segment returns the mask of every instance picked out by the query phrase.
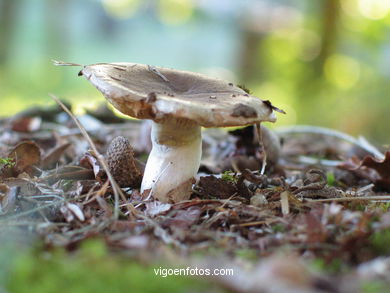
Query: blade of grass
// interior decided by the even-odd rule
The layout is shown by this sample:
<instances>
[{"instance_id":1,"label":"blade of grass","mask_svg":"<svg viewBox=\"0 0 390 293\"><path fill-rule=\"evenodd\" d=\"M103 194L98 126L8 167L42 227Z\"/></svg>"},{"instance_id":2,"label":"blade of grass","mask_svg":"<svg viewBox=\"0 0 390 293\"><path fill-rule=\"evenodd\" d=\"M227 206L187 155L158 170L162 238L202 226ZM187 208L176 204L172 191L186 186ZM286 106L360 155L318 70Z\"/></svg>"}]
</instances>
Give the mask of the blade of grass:
<instances>
[{"instance_id":1,"label":"blade of grass","mask_svg":"<svg viewBox=\"0 0 390 293\"><path fill-rule=\"evenodd\" d=\"M63 108L63 109L73 120L77 126L80 130L82 135L88 142L90 146L96 155L99 162L102 166L105 171L113 189L114 195L114 210L113 217L117 220L119 216L119 200L120 196L126 202L126 198L121 189L113 177L103 156L98 151L95 145L87 132L80 122L62 102L53 94L49 94L52 99ZM131 205L127 205L129 212L133 212L133 215L137 213L136 209Z\"/></svg>"}]
</instances>

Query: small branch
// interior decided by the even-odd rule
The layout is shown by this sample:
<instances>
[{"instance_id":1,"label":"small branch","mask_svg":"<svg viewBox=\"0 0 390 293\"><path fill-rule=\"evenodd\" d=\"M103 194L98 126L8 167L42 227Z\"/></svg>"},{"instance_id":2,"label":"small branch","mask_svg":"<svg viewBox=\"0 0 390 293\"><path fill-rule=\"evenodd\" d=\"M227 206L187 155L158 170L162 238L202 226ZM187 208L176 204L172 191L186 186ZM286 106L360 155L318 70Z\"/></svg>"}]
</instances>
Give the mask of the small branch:
<instances>
[{"instance_id":1,"label":"small branch","mask_svg":"<svg viewBox=\"0 0 390 293\"><path fill-rule=\"evenodd\" d=\"M350 143L359 147L369 153L373 155L378 159L383 160L385 157L383 153L379 151L376 147L368 143L368 141L361 137L358 139L345 133L335 130L327 128L315 126L305 125L297 125L290 127L284 127L276 129L279 134L298 133L305 133L322 134L322 135L335 137L346 141Z\"/></svg>"},{"instance_id":2,"label":"small branch","mask_svg":"<svg viewBox=\"0 0 390 293\"><path fill-rule=\"evenodd\" d=\"M53 64L56 66L82 66L84 65L73 63L65 62L58 60L56 60L52 59Z\"/></svg>"},{"instance_id":3,"label":"small branch","mask_svg":"<svg viewBox=\"0 0 390 293\"><path fill-rule=\"evenodd\" d=\"M257 135L258 143L259 143L259 147L262 149L263 155L262 163L262 167L260 171L260 175L264 175L266 166L267 164L267 153L264 146L261 129L260 123L256 123L255 126L256 131Z\"/></svg>"},{"instance_id":4,"label":"small branch","mask_svg":"<svg viewBox=\"0 0 390 293\"><path fill-rule=\"evenodd\" d=\"M331 160L315 158L310 157L306 156L299 156L298 159L300 163L316 165L319 164L325 166L334 167L339 165L343 162L339 160Z\"/></svg>"},{"instance_id":5,"label":"small branch","mask_svg":"<svg viewBox=\"0 0 390 293\"><path fill-rule=\"evenodd\" d=\"M339 202L348 201L364 201L368 200L381 201L385 201L390 200L390 195L387 195L383 196L372 196L354 197L350 197L336 198L320 199L316 200L306 199L302 200L305 202L331 202L335 201Z\"/></svg>"},{"instance_id":6,"label":"small branch","mask_svg":"<svg viewBox=\"0 0 390 293\"><path fill-rule=\"evenodd\" d=\"M79 121L61 101L57 97L52 94L49 94L52 99L61 106L66 113L72 118L80 130L85 139L87 140L90 146L96 155L98 160L102 166L105 171L113 189L114 195L114 219L118 219L119 215L119 196L126 202L126 198L119 186L113 177L103 156L98 151L95 145L85 129ZM135 209L132 205L128 205L129 209L133 212L133 214L137 213Z\"/></svg>"}]
</instances>

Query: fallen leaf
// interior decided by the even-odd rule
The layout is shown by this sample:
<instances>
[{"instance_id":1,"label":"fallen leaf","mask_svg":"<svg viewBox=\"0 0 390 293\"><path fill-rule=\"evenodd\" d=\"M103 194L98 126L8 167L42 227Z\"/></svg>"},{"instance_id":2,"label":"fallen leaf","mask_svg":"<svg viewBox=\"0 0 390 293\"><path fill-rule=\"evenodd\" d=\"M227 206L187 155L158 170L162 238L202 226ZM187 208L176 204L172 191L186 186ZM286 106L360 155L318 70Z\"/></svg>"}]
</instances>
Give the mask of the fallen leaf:
<instances>
[{"instance_id":1,"label":"fallen leaf","mask_svg":"<svg viewBox=\"0 0 390 293\"><path fill-rule=\"evenodd\" d=\"M315 214L311 212L305 215L306 221L306 228L307 240L305 240L309 243L320 243L325 241L327 236L326 233L325 228L316 214Z\"/></svg>"},{"instance_id":2,"label":"fallen leaf","mask_svg":"<svg viewBox=\"0 0 390 293\"><path fill-rule=\"evenodd\" d=\"M75 220L76 217L79 221L83 222L85 219L84 215L82 211L78 205L71 203L66 203L65 205L61 206L60 210L62 214L63 214L67 222L71 222Z\"/></svg>"},{"instance_id":3,"label":"fallen leaf","mask_svg":"<svg viewBox=\"0 0 390 293\"><path fill-rule=\"evenodd\" d=\"M339 165L339 168L353 172L357 176L368 180L374 183L376 189L381 190L390 191L390 151L387 151L384 160L380 161L376 160L371 156L366 156L361 162L357 157L353 157Z\"/></svg>"},{"instance_id":4,"label":"fallen leaf","mask_svg":"<svg viewBox=\"0 0 390 293\"><path fill-rule=\"evenodd\" d=\"M386 191L390 191L390 151L386 151L385 157L383 161L379 161L375 160L372 156L368 156L364 158L360 166L364 166L373 169L379 174L380 178L376 180L375 181L374 183L377 189L386 190Z\"/></svg>"},{"instance_id":5,"label":"fallen leaf","mask_svg":"<svg viewBox=\"0 0 390 293\"><path fill-rule=\"evenodd\" d=\"M8 185L11 188L17 188L19 191L19 195L22 196L28 196L35 195L40 193L39 189L36 186L32 181L28 179L16 178L9 178L5 180L4 179L4 183Z\"/></svg>"},{"instance_id":6,"label":"fallen leaf","mask_svg":"<svg viewBox=\"0 0 390 293\"><path fill-rule=\"evenodd\" d=\"M280 196L282 214L285 215L289 214L290 210L289 201L289 192L287 191L285 191L281 193Z\"/></svg>"},{"instance_id":7,"label":"fallen leaf","mask_svg":"<svg viewBox=\"0 0 390 293\"><path fill-rule=\"evenodd\" d=\"M71 203L67 203L66 205L67 207L77 218L79 220L82 222L85 220L84 214L83 213L79 206L75 204Z\"/></svg>"},{"instance_id":8,"label":"fallen leaf","mask_svg":"<svg viewBox=\"0 0 390 293\"><path fill-rule=\"evenodd\" d=\"M163 196L157 192L152 196L156 196L156 198L162 201L166 201L175 203L180 201L189 199L192 189L192 185L197 181L193 178L190 178L179 185L175 188L171 190L165 195Z\"/></svg>"},{"instance_id":9,"label":"fallen leaf","mask_svg":"<svg viewBox=\"0 0 390 293\"><path fill-rule=\"evenodd\" d=\"M42 119L39 117L21 117L14 120L13 120L11 124L11 128L13 131L22 132L33 132L39 130L41 125Z\"/></svg>"},{"instance_id":10,"label":"fallen leaf","mask_svg":"<svg viewBox=\"0 0 390 293\"><path fill-rule=\"evenodd\" d=\"M41 167L44 169L49 169L54 168L57 164L58 166L61 157L64 153L66 149L70 146L70 143L65 143L50 150L43 158L41 162Z\"/></svg>"},{"instance_id":11,"label":"fallen leaf","mask_svg":"<svg viewBox=\"0 0 390 293\"><path fill-rule=\"evenodd\" d=\"M89 180L94 179L94 175L92 170L77 166L65 166L49 172L48 171L48 175L39 179L40 182L47 182L50 184L52 184L57 181L62 179L67 180Z\"/></svg>"},{"instance_id":12,"label":"fallen leaf","mask_svg":"<svg viewBox=\"0 0 390 293\"><path fill-rule=\"evenodd\" d=\"M129 249L144 249L148 247L149 241L149 237L145 235L137 235L133 236L130 236L119 241L117 244L118 245L122 248Z\"/></svg>"},{"instance_id":13,"label":"fallen leaf","mask_svg":"<svg viewBox=\"0 0 390 293\"><path fill-rule=\"evenodd\" d=\"M151 201L153 202L149 202L145 203L146 208L145 213L150 216L153 217L165 213L171 209L172 207L172 205L168 203L162 203L159 201Z\"/></svg>"},{"instance_id":14,"label":"fallen leaf","mask_svg":"<svg viewBox=\"0 0 390 293\"><path fill-rule=\"evenodd\" d=\"M12 168L17 175L23 172L27 172L30 176L34 171L31 166L38 166L41 160L41 151L39 147L35 142L31 141L26 141L19 144L10 152L8 156L16 163Z\"/></svg>"},{"instance_id":15,"label":"fallen leaf","mask_svg":"<svg viewBox=\"0 0 390 293\"><path fill-rule=\"evenodd\" d=\"M205 176L200 178L199 182L196 187L197 191L205 198L217 198L226 199L230 197L237 192L237 188L232 182L213 176Z\"/></svg>"},{"instance_id":16,"label":"fallen leaf","mask_svg":"<svg viewBox=\"0 0 390 293\"><path fill-rule=\"evenodd\" d=\"M163 222L163 226L169 227L173 227L177 228L186 229L197 222L199 219L201 213L201 209L197 206L192 206L187 209L174 211L176 212L175 213L172 217L168 218Z\"/></svg>"},{"instance_id":17,"label":"fallen leaf","mask_svg":"<svg viewBox=\"0 0 390 293\"><path fill-rule=\"evenodd\" d=\"M82 166L89 169L92 169L96 179L97 180L101 183L104 183L106 180L106 175L103 169L100 165L98 159L92 154L88 152L84 154L84 155L80 160L80 166Z\"/></svg>"}]
</instances>

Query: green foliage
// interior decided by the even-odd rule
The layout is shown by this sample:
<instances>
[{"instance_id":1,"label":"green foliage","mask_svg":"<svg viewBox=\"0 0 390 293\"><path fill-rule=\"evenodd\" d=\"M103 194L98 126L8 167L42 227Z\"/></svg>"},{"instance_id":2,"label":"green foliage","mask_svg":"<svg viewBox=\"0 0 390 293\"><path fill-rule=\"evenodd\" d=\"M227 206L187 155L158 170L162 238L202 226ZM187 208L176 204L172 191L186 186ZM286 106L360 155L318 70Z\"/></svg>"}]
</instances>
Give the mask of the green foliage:
<instances>
[{"instance_id":1,"label":"green foliage","mask_svg":"<svg viewBox=\"0 0 390 293\"><path fill-rule=\"evenodd\" d=\"M386 202L388 203L382 203L378 206L385 212L386 212L390 211L390 202Z\"/></svg>"},{"instance_id":2,"label":"green foliage","mask_svg":"<svg viewBox=\"0 0 390 293\"><path fill-rule=\"evenodd\" d=\"M372 248L376 253L384 255L389 254L390 254L390 244L389 246L390 240L390 229L386 229L378 232L376 232L370 237L370 241L372 246Z\"/></svg>"},{"instance_id":3,"label":"green foliage","mask_svg":"<svg viewBox=\"0 0 390 293\"><path fill-rule=\"evenodd\" d=\"M335 177L333 172L327 172L326 175L327 180L327 184L330 186L335 186L336 182Z\"/></svg>"},{"instance_id":4,"label":"green foliage","mask_svg":"<svg viewBox=\"0 0 390 293\"><path fill-rule=\"evenodd\" d=\"M251 90L244 85L243 84L240 84L236 86L242 89L242 90L249 94L252 94Z\"/></svg>"},{"instance_id":5,"label":"green foliage","mask_svg":"<svg viewBox=\"0 0 390 293\"><path fill-rule=\"evenodd\" d=\"M340 273L344 273L348 271L349 270L347 266L342 260L338 259L334 259L330 262L326 262L323 258L317 258L312 261L311 266L313 269L319 272L324 273L336 274Z\"/></svg>"},{"instance_id":6,"label":"green foliage","mask_svg":"<svg viewBox=\"0 0 390 293\"><path fill-rule=\"evenodd\" d=\"M226 171L222 173L221 179L226 181L228 182L232 182L232 183L236 182L236 178L233 172L231 171Z\"/></svg>"},{"instance_id":7,"label":"green foliage","mask_svg":"<svg viewBox=\"0 0 390 293\"><path fill-rule=\"evenodd\" d=\"M3 165L10 166L14 166L15 164L14 160L11 158L1 158L0 156L0 168Z\"/></svg>"},{"instance_id":8,"label":"green foliage","mask_svg":"<svg viewBox=\"0 0 390 293\"><path fill-rule=\"evenodd\" d=\"M235 254L238 258L250 261L254 261L258 260L257 251L253 249L237 249L235 252Z\"/></svg>"},{"instance_id":9,"label":"green foliage","mask_svg":"<svg viewBox=\"0 0 390 293\"><path fill-rule=\"evenodd\" d=\"M142 266L128 259L118 257L107 252L104 242L94 240L85 242L79 251L70 254L58 249L50 253L37 252L19 256L10 272L7 287L10 292L49 293L55 292L60 293L74 292L87 293L111 292L115 293L130 292L167 292L171 293L180 292L202 292L206 290L206 283L185 277L179 276L169 276L164 278L155 274L154 269L161 266L169 268L169 265Z\"/></svg>"},{"instance_id":10,"label":"green foliage","mask_svg":"<svg viewBox=\"0 0 390 293\"><path fill-rule=\"evenodd\" d=\"M286 228L284 224L280 223L278 223L272 226L273 233L274 232L285 232Z\"/></svg>"},{"instance_id":11,"label":"green foliage","mask_svg":"<svg viewBox=\"0 0 390 293\"><path fill-rule=\"evenodd\" d=\"M377 281L364 282L361 287L362 293L378 293L387 292L388 288L388 284L385 283L381 281L377 280Z\"/></svg>"}]
</instances>

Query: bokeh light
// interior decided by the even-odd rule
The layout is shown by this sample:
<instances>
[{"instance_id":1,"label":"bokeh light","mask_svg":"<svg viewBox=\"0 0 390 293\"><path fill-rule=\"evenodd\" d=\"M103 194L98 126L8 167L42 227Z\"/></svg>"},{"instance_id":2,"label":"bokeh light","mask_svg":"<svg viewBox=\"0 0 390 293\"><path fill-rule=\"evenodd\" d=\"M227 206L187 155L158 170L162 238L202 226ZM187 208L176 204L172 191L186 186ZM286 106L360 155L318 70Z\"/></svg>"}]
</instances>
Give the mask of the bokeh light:
<instances>
[{"instance_id":1,"label":"bokeh light","mask_svg":"<svg viewBox=\"0 0 390 293\"><path fill-rule=\"evenodd\" d=\"M158 0L158 14L159 18L163 23L171 25L177 25L185 22L190 19L194 9L193 4L191 0Z\"/></svg>"},{"instance_id":2,"label":"bokeh light","mask_svg":"<svg viewBox=\"0 0 390 293\"><path fill-rule=\"evenodd\" d=\"M370 19L377 20L385 18L390 11L390 1L388 0L358 0L358 4L359 10L363 16L368 18Z\"/></svg>"},{"instance_id":3,"label":"bokeh light","mask_svg":"<svg viewBox=\"0 0 390 293\"><path fill-rule=\"evenodd\" d=\"M360 67L358 61L350 57L342 55L335 54L327 58L324 68L325 75L328 81L339 87L343 89L348 89L354 86L358 82L360 74Z\"/></svg>"},{"instance_id":4,"label":"bokeh light","mask_svg":"<svg viewBox=\"0 0 390 293\"><path fill-rule=\"evenodd\" d=\"M102 0L102 3L104 8L108 14L116 18L124 19L132 17L136 12L140 5L142 1L140 0Z\"/></svg>"}]
</instances>

